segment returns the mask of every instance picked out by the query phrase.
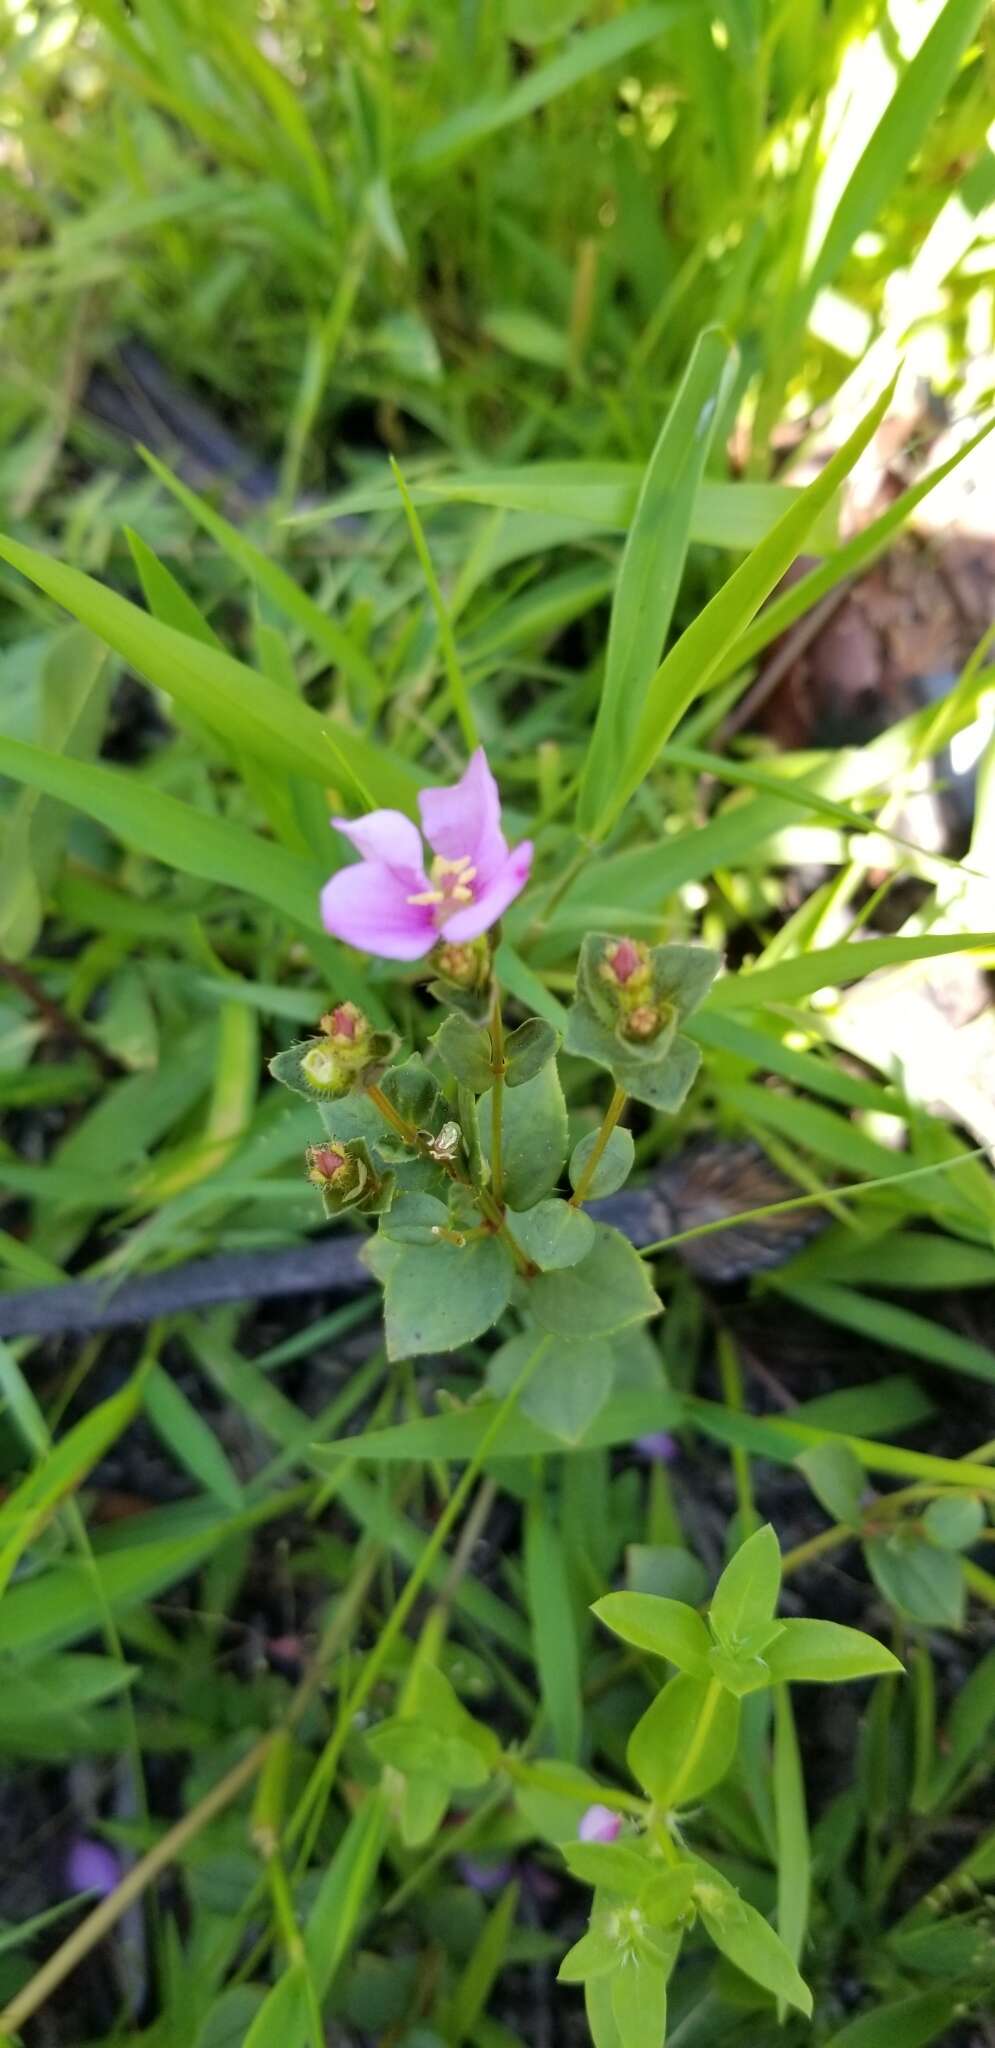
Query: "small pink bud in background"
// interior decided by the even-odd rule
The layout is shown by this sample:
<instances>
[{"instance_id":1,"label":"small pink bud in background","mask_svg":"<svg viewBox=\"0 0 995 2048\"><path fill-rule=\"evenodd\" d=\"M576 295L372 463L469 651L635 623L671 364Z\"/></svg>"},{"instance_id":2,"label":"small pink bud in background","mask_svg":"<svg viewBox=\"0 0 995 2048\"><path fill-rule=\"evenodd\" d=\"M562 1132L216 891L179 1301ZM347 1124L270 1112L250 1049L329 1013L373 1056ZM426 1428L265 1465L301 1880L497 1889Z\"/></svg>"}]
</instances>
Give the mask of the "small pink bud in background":
<instances>
[{"instance_id":1,"label":"small pink bud in background","mask_svg":"<svg viewBox=\"0 0 995 2048\"><path fill-rule=\"evenodd\" d=\"M595 1803L590 1806L581 1817L578 1829L578 1837L581 1841L610 1844L616 1840L622 1828L622 1817L603 1804Z\"/></svg>"},{"instance_id":2,"label":"small pink bud in background","mask_svg":"<svg viewBox=\"0 0 995 2048\"><path fill-rule=\"evenodd\" d=\"M88 1892L106 1896L113 1892L120 1881L122 1873L120 1862L115 1852L102 1841L88 1838L78 1838L70 1845L65 1862L65 1880L69 1893Z\"/></svg>"},{"instance_id":3,"label":"small pink bud in background","mask_svg":"<svg viewBox=\"0 0 995 2048\"><path fill-rule=\"evenodd\" d=\"M485 1894L498 1890L509 1882L514 1873L514 1867L510 1860L504 1859L489 1861L471 1857L457 1858L456 1867L464 1882L475 1891Z\"/></svg>"},{"instance_id":4,"label":"small pink bud in background","mask_svg":"<svg viewBox=\"0 0 995 2048\"><path fill-rule=\"evenodd\" d=\"M650 1462L667 1464L675 1462L679 1454L679 1446L675 1438L665 1430L642 1434L633 1440L633 1447L638 1454Z\"/></svg>"}]
</instances>

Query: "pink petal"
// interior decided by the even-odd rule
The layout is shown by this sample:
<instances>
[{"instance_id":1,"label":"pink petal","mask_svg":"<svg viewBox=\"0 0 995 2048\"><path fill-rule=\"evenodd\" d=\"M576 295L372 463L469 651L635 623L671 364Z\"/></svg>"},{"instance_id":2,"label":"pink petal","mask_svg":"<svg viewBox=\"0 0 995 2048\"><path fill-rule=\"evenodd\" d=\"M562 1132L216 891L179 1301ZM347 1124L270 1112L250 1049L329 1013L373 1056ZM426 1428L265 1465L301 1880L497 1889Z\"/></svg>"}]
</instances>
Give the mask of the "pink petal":
<instances>
[{"instance_id":1,"label":"pink petal","mask_svg":"<svg viewBox=\"0 0 995 2048\"><path fill-rule=\"evenodd\" d=\"M453 787L425 790L419 793L418 801L425 835L434 851L450 861L468 855L476 868L480 884L486 888L507 859L508 847L500 826L501 809L499 792L482 748L477 748L462 778Z\"/></svg>"},{"instance_id":2,"label":"pink petal","mask_svg":"<svg viewBox=\"0 0 995 2048\"><path fill-rule=\"evenodd\" d=\"M354 821L334 817L331 821L333 827L347 837L365 859L421 875L424 863L421 837L415 824L402 813L391 809L378 809ZM424 882L413 885L412 893L415 887L426 886Z\"/></svg>"},{"instance_id":3,"label":"pink petal","mask_svg":"<svg viewBox=\"0 0 995 2048\"><path fill-rule=\"evenodd\" d=\"M580 1841L589 1842L610 1843L616 1840L622 1828L622 1817L606 1806L600 1803L595 1803L586 1809L580 1820L578 1831Z\"/></svg>"},{"instance_id":4,"label":"pink petal","mask_svg":"<svg viewBox=\"0 0 995 2048\"><path fill-rule=\"evenodd\" d=\"M442 933L446 940L461 943L477 937L495 924L508 906L524 889L530 873L533 851L531 842L523 841L506 859L488 884L471 905L458 911L442 925Z\"/></svg>"},{"instance_id":5,"label":"pink petal","mask_svg":"<svg viewBox=\"0 0 995 2048\"><path fill-rule=\"evenodd\" d=\"M438 938L430 906L409 903L410 883L424 885L424 875L401 876L382 862L362 862L343 868L328 881L321 893L321 916L327 931L357 949L390 959L409 960L420 958L429 951Z\"/></svg>"}]
</instances>

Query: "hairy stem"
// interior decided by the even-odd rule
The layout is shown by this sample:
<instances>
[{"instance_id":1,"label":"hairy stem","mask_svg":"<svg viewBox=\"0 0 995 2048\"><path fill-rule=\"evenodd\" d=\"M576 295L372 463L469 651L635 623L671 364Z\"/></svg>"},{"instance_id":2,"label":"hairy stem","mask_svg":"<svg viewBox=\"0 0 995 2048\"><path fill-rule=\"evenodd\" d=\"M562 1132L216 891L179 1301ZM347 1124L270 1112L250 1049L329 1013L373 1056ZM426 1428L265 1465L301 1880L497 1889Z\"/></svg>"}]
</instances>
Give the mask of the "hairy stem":
<instances>
[{"instance_id":1,"label":"hairy stem","mask_svg":"<svg viewBox=\"0 0 995 2048\"><path fill-rule=\"evenodd\" d=\"M500 987L494 979L490 1026L493 1083L491 1093L491 1180L495 1202L500 1205L502 1201L503 1179L502 1152L502 1130L504 1095L504 1078L506 1069Z\"/></svg>"}]
</instances>

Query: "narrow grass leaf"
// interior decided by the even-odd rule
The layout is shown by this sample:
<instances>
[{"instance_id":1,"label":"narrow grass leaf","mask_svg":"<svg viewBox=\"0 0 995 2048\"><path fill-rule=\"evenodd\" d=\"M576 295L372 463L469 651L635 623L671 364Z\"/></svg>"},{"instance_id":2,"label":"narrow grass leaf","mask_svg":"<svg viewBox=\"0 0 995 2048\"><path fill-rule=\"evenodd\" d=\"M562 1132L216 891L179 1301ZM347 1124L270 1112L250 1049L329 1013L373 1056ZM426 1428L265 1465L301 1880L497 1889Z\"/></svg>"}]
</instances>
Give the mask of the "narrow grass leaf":
<instances>
[{"instance_id":1,"label":"narrow grass leaf","mask_svg":"<svg viewBox=\"0 0 995 2048\"><path fill-rule=\"evenodd\" d=\"M420 777L385 748L365 740L340 723L328 727L318 713L245 664L159 621L90 577L8 537L0 536L0 556L118 652L145 680L188 706L236 750L247 750L267 763L321 782L336 784L345 777L364 804L370 791L379 803L412 809Z\"/></svg>"},{"instance_id":2,"label":"narrow grass leaf","mask_svg":"<svg viewBox=\"0 0 995 2048\"><path fill-rule=\"evenodd\" d=\"M533 1639L533 1655L539 1677L542 1700L555 1739L557 1755L570 1763L579 1761L583 1722L578 1640L562 1536L554 1524L545 1500L538 1496L528 1508L525 1533L525 1576Z\"/></svg>"},{"instance_id":3,"label":"narrow grass leaf","mask_svg":"<svg viewBox=\"0 0 995 2048\"><path fill-rule=\"evenodd\" d=\"M323 876L302 857L261 838L238 825L210 815L154 788L132 771L73 760L0 735L0 771L97 819L128 847L162 861L166 866L256 897L312 929L319 930L318 895Z\"/></svg>"},{"instance_id":4,"label":"narrow grass leaf","mask_svg":"<svg viewBox=\"0 0 995 2048\"><path fill-rule=\"evenodd\" d=\"M688 0L661 0L661 4L638 6L614 20L574 35L560 55L524 73L505 94L495 94L472 102L422 134L408 150L404 167L422 174L447 170L458 158L475 149L490 136L538 111L585 79L618 62L669 28L687 10Z\"/></svg>"},{"instance_id":5,"label":"narrow grass leaf","mask_svg":"<svg viewBox=\"0 0 995 2048\"><path fill-rule=\"evenodd\" d=\"M770 1004L791 1003L824 987L847 985L883 968L965 952L985 953L995 951L995 931L978 933L883 937L849 942L723 979L714 984L705 1003L719 1010L758 1009Z\"/></svg>"},{"instance_id":6,"label":"narrow grass leaf","mask_svg":"<svg viewBox=\"0 0 995 2048\"><path fill-rule=\"evenodd\" d=\"M375 702L380 695L380 681L373 663L338 624L301 588L300 584L201 497L171 473L167 466L147 449L139 451L153 474L184 506L197 523L210 534L222 550L282 612L301 629L310 643Z\"/></svg>"},{"instance_id":7,"label":"narrow grass leaf","mask_svg":"<svg viewBox=\"0 0 995 2048\"><path fill-rule=\"evenodd\" d=\"M888 386L847 441L766 538L733 573L685 631L655 673L633 746L597 821L595 837L602 838L649 771L685 711L708 686L726 651L743 631L802 548L819 513L831 504L835 494L876 432L891 402L892 390Z\"/></svg>"},{"instance_id":8,"label":"narrow grass leaf","mask_svg":"<svg viewBox=\"0 0 995 2048\"><path fill-rule=\"evenodd\" d=\"M622 557L610 618L603 686L595 726L586 757L578 800L577 821L582 834L591 830L607 794L619 754L627 755L641 712L647 687L660 662L684 569L689 542L693 508L711 448L714 430L737 359L729 340L716 328L700 335L662 427L645 472Z\"/></svg>"}]
</instances>

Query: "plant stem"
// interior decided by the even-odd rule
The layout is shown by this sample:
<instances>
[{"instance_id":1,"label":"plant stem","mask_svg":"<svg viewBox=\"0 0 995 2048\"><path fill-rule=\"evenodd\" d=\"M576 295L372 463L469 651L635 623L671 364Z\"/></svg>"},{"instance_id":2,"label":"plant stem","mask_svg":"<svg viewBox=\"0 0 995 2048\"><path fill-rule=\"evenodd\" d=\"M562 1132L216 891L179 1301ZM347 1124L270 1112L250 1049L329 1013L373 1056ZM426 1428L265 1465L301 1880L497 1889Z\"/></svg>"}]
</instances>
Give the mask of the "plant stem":
<instances>
[{"instance_id":1,"label":"plant stem","mask_svg":"<svg viewBox=\"0 0 995 2048\"><path fill-rule=\"evenodd\" d=\"M302 1934L296 1918L292 1895L285 1867L278 1849L267 1862L267 1871L275 1916L282 1936L290 1970L300 1973L304 1989L310 2048L325 2048L326 2040L319 2002Z\"/></svg>"},{"instance_id":2,"label":"plant stem","mask_svg":"<svg viewBox=\"0 0 995 2048\"><path fill-rule=\"evenodd\" d=\"M571 1206L580 1207L587 1198L588 1192L610 1138L618 1122L627 1098L624 1090L616 1086L589 1157L577 1186L571 1198Z\"/></svg>"},{"instance_id":3,"label":"plant stem","mask_svg":"<svg viewBox=\"0 0 995 2048\"><path fill-rule=\"evenodd\" d=\"M491 1093L491 1174L493 1196L496 1203L501 1205L503 1184L502 1149L502 1131L504 1088L504 1079L506 1068L500 988L495 977L493 991L490 1026L493 1083Z\"/></svg>"},{"instance_id":4,"label":"plant stem","mask_svg":"<svg viewBox=\"0 0 995 2048\"><path fill-rule=\"evenodd\" d=\"M740 1541L744 1540L759 1527L759 1519L755 1506L749 1453L740 1445L732 1445L731 1456L738 1503ZM743 1411L743 1387L739 1356L733 1340L725 1330L719 1329L717 1353L723 1398L730 1411L737 1414Z\"/></svg>"},{"instance_id":5,"label":"plant stem","mask_svg":"<svg viewBox=\"0 0 995 2048\"><path fill-rule=\"evenodd\" d=\"M378 1084L367 1082L365 1091L369 1099L391 1127L403 1141L414 1149L418 1148L418 1134L415 1127L411 1124L396 1111Z\"/></svg>"},{"instance_id":6,"label":"plant stem","mask_svg":"<svg viewBox=\"0 0 995 2048\"><path fill-rule=\"evenodd\" d=\"M462 1185L471 1188L478 1206L494 1232L505 1244L523 1277L531 1277L535 1269L515 1239L506 1222L503 1211L488 1190L475 1188L455 1162L442 1160L437 1162L450 1178ZM419 1153L423 1152L417 1130L395 1110L382 1090L375 1084L367 1084L365 1093L392 1128L412 1150Z\"/></svg>"}]
</instances>

